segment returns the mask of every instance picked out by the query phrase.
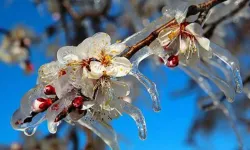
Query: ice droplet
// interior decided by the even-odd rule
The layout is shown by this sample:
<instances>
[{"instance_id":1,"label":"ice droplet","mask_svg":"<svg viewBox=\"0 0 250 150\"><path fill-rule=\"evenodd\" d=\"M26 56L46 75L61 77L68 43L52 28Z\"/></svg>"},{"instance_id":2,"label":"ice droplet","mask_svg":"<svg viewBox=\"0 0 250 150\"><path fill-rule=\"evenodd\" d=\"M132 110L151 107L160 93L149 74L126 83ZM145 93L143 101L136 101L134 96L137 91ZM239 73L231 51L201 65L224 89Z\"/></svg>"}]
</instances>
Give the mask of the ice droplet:
<instances>
[{"instance_id":1,"label":"ice droplet","mask_svg":"<svg viewBox=\"0 0 250 150\"><path fill-rule=\"evenodd\" d=\"M24 134L27 136L32 136L36 131L37 127L28 127L30 128L26 128L24 131Z\"/></svg>"}]
</instances>

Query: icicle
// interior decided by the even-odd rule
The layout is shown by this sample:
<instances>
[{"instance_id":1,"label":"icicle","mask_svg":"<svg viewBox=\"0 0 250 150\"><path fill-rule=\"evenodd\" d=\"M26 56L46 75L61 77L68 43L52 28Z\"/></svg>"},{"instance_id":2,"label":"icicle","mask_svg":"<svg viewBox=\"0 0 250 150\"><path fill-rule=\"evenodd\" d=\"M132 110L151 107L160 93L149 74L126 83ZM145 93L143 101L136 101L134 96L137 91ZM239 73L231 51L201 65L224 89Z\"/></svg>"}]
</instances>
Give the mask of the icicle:
<instances>
[{"instance_id":1,"label":"icicle","mask_svg":"<svg viewBox=\"0 0 250 150\"><path fill-rule=\"evenodd\" d=\"M208 78L214 82L219 88L219 89L223 91L223 92L226 96L228 101L231 102L233 102L235 97L235 90L225 82L217 76L214 73L214 72L209 71L209 67L208 69L201 61L197 66L190 66L190 67L198 72L202 75Z\"/></svg>"},{"instance_id":2,"label":"icicle","mask_svg":"<svg viewBox=\"0 0 250 150\"><path fill-rule=\"evenodd\" d=\"M159 96L158 91L157 91L155 83L151 81L136 69L134 69L130 72L130 76L131 75L137 78L145 87L149 93L153 102L153 110L157 112L159 112L161 110Z\"/></svg>"},{"instance_id":3,"label":"icicle","mask_svg":"<svg viewBox=\"0 0 250 150\"><path fill-rule=\"evenodd\" d=\"M203 58L204 61L208 64L217 68L218 69L220 69L223 73L226 79L226 81L230 82L231 80L231 76L230 78L231 71L228 71L227 67L226 69L225 66L221 63L223 62L219 59L207 59Z\"/></svg>"},{"instance_id":4,"label":"icicle","mask_svg":"<svg viewBox=\"0 0 250 150\"><path fill-rule=\"evenodd\" d=\"M152 55L152 51L147 47L138 52L131 58L132 64L133 66L131 71L130 74L131 75L138 79L140 83L142 83L149 93L153 102L153 110L157 112L161 110L160 105L159 95L157 89L156 90L156 85L146 77L138 70L139 64L141 61L151 55Z\"/></svg>"},{"instance_id":5,"label":"icicle","mask_svg":"<svg viewBox=\"0 0 250 150\"><path fill-rule=\"evenodd\" d=\"M139 135L140 139L145 140L147 135L147 131L145 119L141 111L141 110L129 103L125 101L121 100L120 100L119 104L120 104L122 111L123 112L127 113L129 115L133 118L137 125L139 131Z\"/></svg>"},{"instance_id":6,"label":"icicle","mask_svg":"<svg viewBox=\"0 0 250 150\"><path fill-rule=\"evenodd\" d=\"M216 94L214 94L211 87L209 83L204 77L200 75L189 67L185 66L179 65L180 68L189 75L192 79L196 81L196 82L201 88L202 89L210 96L213 101L213 102L215 106L219 105L220 101L217 98Z\"/></svg>"},{"instance_id":7,"label":"icicle","mask_svg":"<svg viewBox=\"0 0 250 150\"><path fill-rule=\"evenodd\" d=\"M92 115L89 111L84 117L78 120L78 123L83 126L86 127L91 130L97 135L108 145L109 145L112 150L119 150L119 145L117 140L117 136L116 134L111 127L106 124L102 123L104 124L98 122L92 118Z\"/></svg>"},{"instance_id":8,"label":"icicle","mask_svg":"<svg viewBox=\"0 0 250 150\"><path fill-rule=\"evenodd\" d=\"M232 72L232 74L234 78L235 86L236 86L235 88L236 92L240 93L242 91L243 87L242 80L240 74L240 69L238 61L234 56L233 57L231 53L226 50L215 44L211 42L211 44L210 45L213 51L213 55L215 56L229 66Z\"/></svg>"}]
</instances>

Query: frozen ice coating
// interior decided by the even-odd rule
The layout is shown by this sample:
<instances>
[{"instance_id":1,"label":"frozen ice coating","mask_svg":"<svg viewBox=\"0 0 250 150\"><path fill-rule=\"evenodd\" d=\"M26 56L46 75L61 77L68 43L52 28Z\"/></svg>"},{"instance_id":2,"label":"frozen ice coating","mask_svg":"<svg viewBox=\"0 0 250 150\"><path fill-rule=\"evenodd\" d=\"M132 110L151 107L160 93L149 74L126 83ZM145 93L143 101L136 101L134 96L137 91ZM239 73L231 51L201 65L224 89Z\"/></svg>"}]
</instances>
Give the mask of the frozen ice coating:
<instances>
[{"instance_id":1,"label":"frozen ice coating","mask_svg":"<svg viewBox=\"0 0 250 150\"><path fill-rule=\"evenodd\" d=\"M119 150L119 145L117 140L117 136L115 132L114 132L112 128L107 125L106 125L103 123L97 121L96 122L94 118L93 120L92 114L88 112L84 117L78 120L78 123L83 126L88 128L94 132L97 135L102 138L104 142L108 145L109 145L112 150Z\"/></svg>"},{"instance_id":2,"label":"frozen ice coating","mask_svg":"<svg viewBox=\"0 0 250 150\"><path fill-rule=\"evenodd\" d=\"M209 65L213 66L214 67L216 68L214 69L220 69L225 77L227 82L230 82L231 78L231 70L225 67L221 60L219 59L214 59L216 58L210 59L208 59L204 58L203 60Z\"/></svg>"},{"instance_id":3,"label":"frozen ice coating","mask_svg":"<svg viewBox=\"0 0 250 150\"><path fill-rule=\"evenodd\" d=\"M36 99L41 97L45 95L44 94L43 92L44 86L42 85L38 85L36 86L27 92L23 97L21 101L20 108L20 109L22 112L24 114L28 116L33 111L33 107L29 107L33 105L33 103Z\"/></svg>"},{"instance_id":4,"label":"frozen ice coating","mask_svg":"<svg viewBox=\"0 0 250 150\"><path fill-rule=\"evenodd\" d=\"M151 81L138 70L139 64L142 60L153 54L149 47L147 47L143 49L145 51L140 51L137 53L131 58L133 66L131 71L130 74L131 75L138 79L140 83L142 83L145 88L146 88L150 95L153 102L153 110L157 112L161 110L159 96L158 91L157 91L155 83L154 83Z\"/></svg>"},{"instance_id":5,"label":"frozen ice coating","mask_svg":"<svg viewBox=\"0 0 250 150\"><path fill-rule=\"evenodd\" d=\"M29 131L31 131L28 129L34 129L34 131L35 133L35 130L34 128L38 126L39 124L45 120L45 114L40 114L32 119L30 122L25 122L25 120L26 118L30 117L26 115L21 112L19 108L18 110L16 110L11 119L11 124L14 129L19 130L25 132L26 130Z\"/></svg>"},{"instance_id":6,"label":"frozen ice coating","mask_svg":"<svg viewBox=\"0 0 250 150\"><path fill-rule=\"evenodd\" d=\"M65 108L66 110L67 105L66 105L62 102L58 101L56 102L52 105L52 106L48 108L46 115L48 129L50 133L54 133L52 134L56 133L57 129L58 124L59 126L58 122L55 122L55 120L59 113L61 113Z\"/></svg>"},{"instance_id":7,"label":"frozen ice coating","mask_svg":"<svg viewBox=\"0 0 250 150\"><path fill-rule=\"evenodd\" d=\"M230 102L234 101L235 96L235 92L231 85L228 84L214 73L215 72L211 72L210 73L209 68L208 68L201 62L200 62L198 67L194 66L190 66L195 70L197 70L202 75L208 78L214 82L220 89L222 91L223 91L226 96L228 101Z\"/></svg>"},{"instance_id":8,"label":"frozen ice coating","mask_svg":"<svg viewBox=\"0 0 250 150\"><path fill-rule=\"evenodd\" d=\"M40 84L50 84L53 80L57 79L59 74L58 73L59 69L60 71L61 65L57 62L59 61L52 61L52 62L45 64L40 67L38 72L39 72L37 81L39 85Z\"/></svg>"},{"instance_id":9,"label":"frozen ice coating","mask_svg":"<svg viewBox=\"0 0 250 150\"><path fill-rule=\"evenodd\" d=\"M217 57L230 67L231 69L235 84L236 87L235 88L236 92L240 93L242 91L243 87L242 80L240 74L240 69L238 60L233 56L232 55L228 50L226 50L223 48L213 43L211 43L211 47L213 51L213 54L216 58Z\"/></svg>"},{"instance_id":10,"label":"frozen ice coating","mask_svg":"<svg viewBox=\"0 0 250 150\"><path fill-rule=\"evenodd\" d=\"M163 16L158 19L154 21L145 27L145 28L138 32L130 36L121 42L127 45L128 46L130 46L145 38L153 31L162 25L166 23L172 19L173 18L168 18L165 16Z\"/></svg>"}]
</instances>

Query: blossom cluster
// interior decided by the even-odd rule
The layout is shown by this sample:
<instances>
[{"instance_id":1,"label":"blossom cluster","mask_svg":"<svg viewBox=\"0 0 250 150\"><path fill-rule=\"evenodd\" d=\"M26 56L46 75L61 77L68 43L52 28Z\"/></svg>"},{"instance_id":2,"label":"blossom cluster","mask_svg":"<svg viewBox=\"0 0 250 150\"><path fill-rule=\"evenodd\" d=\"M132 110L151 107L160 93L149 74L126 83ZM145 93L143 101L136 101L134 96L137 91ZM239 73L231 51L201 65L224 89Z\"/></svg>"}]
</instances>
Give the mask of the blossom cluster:
<instances>
[{"instance_id":1,"label":"blossom cluster","mask_svg":"<svg viewBox=\"0 0 250 150\"><path fill-rule=\"evenodd\" d=\"M47 120L48 124L48 128L51 133L55 133L57 131L57 127L63 119L71 124L77 123L91 129L98 135L103 138L105 142L113 148L117 147L116 135L108 124L112 119L116 119L124 113L129 114L137 123L139 130L140 137L145 140L146 136L146 129L145 120L140 110L127 101L123 100L123 98L129 95L130 89L128 85L120 79L125 76L130 72L132 65L127 58L117 56L126 48L126 44L120 43L110 44L111 38L105 33L98 33L93 36L84 40L82 43L75 47L73 46L65 46L58 50L57 55L57 60L44 65L40 67L36 86L27 93L25 95L22 100L20 108L14 114L12 118L12 125L15 129L23 131L28 135L32 135L35 131L37 127L42 121Z\"/></svg>"}]
</instances>

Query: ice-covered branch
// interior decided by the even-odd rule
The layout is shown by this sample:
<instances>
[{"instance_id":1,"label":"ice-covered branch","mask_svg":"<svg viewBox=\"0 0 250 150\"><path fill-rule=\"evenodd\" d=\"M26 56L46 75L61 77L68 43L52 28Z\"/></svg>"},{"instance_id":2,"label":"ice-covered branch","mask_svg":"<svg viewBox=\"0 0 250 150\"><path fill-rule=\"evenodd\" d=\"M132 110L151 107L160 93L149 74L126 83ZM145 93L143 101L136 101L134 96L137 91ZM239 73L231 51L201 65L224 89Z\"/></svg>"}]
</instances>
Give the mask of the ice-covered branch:
<instances>
[{"instance_id":1,"label":"ice-covered branch","mask_svg":"<svg viewBox=\"0 0 250 150\"><path fill-rule=\"evenodd\" d=\"M143 47L148 46L156 39L161 32L167 28L168 28L176 23L176 21L177 20L173 19L158 28L154 31L152 32L145 38L132 46L130 46L127 52L122 55L123 57L130 58L138 51L143 48ZM198 13L202 14L203 12L207 12L213 7L227 0L212 0L196 5L192 5L188 7L187 13L187 17L192 16L190 15L195 15Z\"/></svg>"}]
</instances>

